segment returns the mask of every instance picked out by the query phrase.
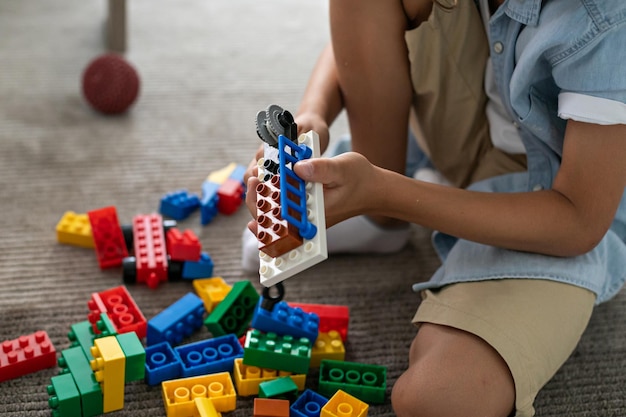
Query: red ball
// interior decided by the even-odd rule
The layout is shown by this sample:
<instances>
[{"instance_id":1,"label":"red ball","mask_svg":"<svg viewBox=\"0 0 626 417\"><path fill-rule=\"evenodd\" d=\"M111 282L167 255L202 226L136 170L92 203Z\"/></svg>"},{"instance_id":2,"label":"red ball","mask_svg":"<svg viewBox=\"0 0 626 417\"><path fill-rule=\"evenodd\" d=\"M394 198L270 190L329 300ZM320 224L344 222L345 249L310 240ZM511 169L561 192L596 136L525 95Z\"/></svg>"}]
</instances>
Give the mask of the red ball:
<instances>
[{"instance_id":1,"label":"red ball","mask_svg":"<svg viewBox=\"0 0 626 417\"><path fill-rule=\"evenodd\" d=\"M117 114L125 112L133 103L137 98L139 91L139 78L136 70L121 56L114 54L105 54L93 60L88 66L84 72L82 81L83 93L88 103L95 109L100 112L107 114Z\"/></svg>"}]
</instances>

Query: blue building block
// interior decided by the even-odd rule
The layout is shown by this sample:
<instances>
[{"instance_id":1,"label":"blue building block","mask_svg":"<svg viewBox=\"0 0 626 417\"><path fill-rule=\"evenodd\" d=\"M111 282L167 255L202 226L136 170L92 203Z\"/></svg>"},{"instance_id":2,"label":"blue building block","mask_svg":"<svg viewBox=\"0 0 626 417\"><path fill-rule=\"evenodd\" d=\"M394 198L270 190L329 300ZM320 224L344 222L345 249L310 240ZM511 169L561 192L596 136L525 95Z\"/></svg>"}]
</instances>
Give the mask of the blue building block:
<instances>
[{"instance_id":1,"label":"blue building block","mask_svg":"<svg viewBox=\"0 0 626 417\"><path fill-rule=\"evenodd\" d=\"M234 333L179 346L174 349L181 361L182 367L182 377L188 377L223 372L232 372L235 358L243 358L244 350Z\"/></svg>"},{"instance_id":2,"label":"blue building block","mask_svg":"<svg viewBox=\"0 0 626 417\"><path fill-rule=\"evenodd\" d=\"M257 304L251 324L251 327L267 333L272 332L281 335L290 335L297 338L305 337L314 343L318 337L319 325L319 317L314 313L306 313L301 308L295 307L290 307L286 302L281 301L274 305L273 309L270 311L260 307L263 301L262 297Z\"/></svg>"},{"instance_id":3,"label":"blue building block","mask_svg":"<svg viewBox=\"0 0 626 417\"><path fill-rule=\"evenodd\" d=\"M183 279L189 279L191 280L201 278L209 278L213 276L213 270L214 264L208 253L202 252L199 261L186 261L183 263L182 276Z\"/></svg>"},{"instance_id":4,"label":"blue building block","mask_svg":"<svg viewBox=\"0 0 626 417\"><path fill-rule=\"evenodd\" d=\"M147 337L146 342L147 346L166 341L173 345L179 344L183 339L191 334L202 326L205 310L203 301L197 296L190 292L148 321L147 326Z\"/></svg>"},{"instance_id":5,"label":"blue building block","mask_svg":"<svg viewBox=\"0 0 626 417\"><path fill-rule=\"evenodd\" d=\"M162 342L147 347L145 350L146 355L145 370L145 380L148 385L157 385L164 381L180 378L182 371L181 360L168 342Z\"/></svg>"},{"instance_id":6,"label":"blue building block","mask_svg":"<svg viewBox=\"0 0 626 417\"><path fill-rule=\"evenodd\" d=\"M297 162L304 159L309 159L312 154L312 150L305 145L299 146L281 134L279 137L279 170L281 176L284 180L280 182L280 196L281 212L282 218L297 228L301 237L305 239L311 239L317 234L317 228L313 223L308 220L308 216L306 200L307 191L305 181L298 177L293 170L293 165Z\"/></svg>"},{"instance_id":7,"label":"blue building block","mask_svg":"<svg viewBox=\"0 0 626 417\"><path fill-rule=\"evenodd\" d=\"M186 218L200 207L200 200L198 196L185 190L178 190L162 196L159 212L163 215L176 220L182 220Z\"/></svg>"},{"instance_id":8,"label":"blue building block","mask_svg":"<svg viewBox=\"0 0 626 417\"><path fill-rule=\"evenodd\" d=\"M321 408L328 402L327 398L307 388L290 407L290 417L319 417L321 413Z\"/></svg>"},{"instance_id":9,"label":"blue building block","mask_svg":"<svg viewBox=\"0 0 626 417\"><path fill-rule=\"evenodd\" d=\"M244 183L244 177L246 169L246 167L242 165L237 165L234 169L229 176L229 178L239 180L242 184L246 185Z\"/></svg>"},{"instance_id":10,"label":"blue building block","mask_svg":"<svg viewBox=\"0 0 626 417\"><path fill-rule=\"evenodd\" d=\"M218 212L218 206L219 198L217 193L220 186L221 185L207 180L203 182L202 187L202 191L200 203L201 220L201 224L205 225L211 222Z\"/></svg>"}]
</instances>

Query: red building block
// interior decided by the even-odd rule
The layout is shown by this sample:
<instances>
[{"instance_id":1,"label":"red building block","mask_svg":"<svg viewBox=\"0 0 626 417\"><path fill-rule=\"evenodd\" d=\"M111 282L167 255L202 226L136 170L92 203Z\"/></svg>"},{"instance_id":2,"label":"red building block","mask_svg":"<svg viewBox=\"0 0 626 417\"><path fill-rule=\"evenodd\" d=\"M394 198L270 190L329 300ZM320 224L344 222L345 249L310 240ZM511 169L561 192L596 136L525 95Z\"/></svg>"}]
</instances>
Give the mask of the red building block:
<instances>
[{"instance_id":1,"label":"red building block","mask_svg":"<svg viewBox=\"0 0 626 417\"><path fill-rule=\"evenodd\" d=\"M91 299L87 303L90 311L88 315L88 319L95 333L99 333L96 323L100 318L100 314L106 313L115 326L118 333L121 334L131 332L135 332L140 339L146 338L146 333L147 323L146 319L125 286L120 286L97 293L92 293Z\"/></svg>"},{"instance_id":2,"label":"red building block","mask_svg":"<svg viewBox=\"0 0 626 417\"><path fill-rule=\"evenodd\" d=\"M158 214L151 214L149 215L138 215L133 218L133 226L134 248L136 260L136 281L139 283L145 283L151 288L156 288L161 281L167 281L168 275L168 264L162 216Z\"/></svg>"},{"instance_id":3,"label":"red building block","mask_svg":"<svg viewBox=\"0 0 626 417\"><path fill-rule=\"evenodd\" d=\"M87 212L91 226L97 258L101 269L103 269L120 266L124 258L128 256L128 252L125 243L123 233L118 220L116 208L113 206L103 208Z\"/></svg>"},{"instance_id":4,"label":"red building block","mask_svg":"<svg viewBox=\"0 0 626 417\"><path fill-rule=\"evenodd\" d=\"M298 229L283 219L281 215L280 194L280 176L274 175L271 180L260 184L256 187L257 197L257 237L259 241L259 250L274 258L278 257L302 245L304 240L300 237Z\"/></svg>"},{"instance_id":5,"label":"red building block","mask_svg":"<svg viewBox=\"0 0 626 417\"><path fill-rule=\"evenodd\" d=\"M185 230L182 234L177 228L172 228L168 230L166 237L167 241L167 252L171 260L178 261L199 261L201 254L201 245L197 237L193 231L189 229Z\"/></svg>"},{"instance_id":6,"label":"red building block","mask_svg":"<svg viewBox=\"0 0 626 417\"><path fill-rule=\"evenodd\" d=\"M344 343L347 339L349 319L349 310L348 306L319 304L312 304L289 302L288 305L292 307L300 307L304 312L317 314L319 318L319 332L323 333L327 333L332 330L338 331Z\"/></svg>"},{"instance_id":7,"label":"red building block","mask_svg":"<svg viewBox=\"0 0 626 417\"><path fill-rule=\"evenodd\" d=\"M18 377L44 369L56 366L57 361L56 356L56 351L45 331L38 331L32 334L21 336L14 340L4 341L1 346L0 353L0 382Z\"/></svg>"},{"instance_id":8,"label":"red building block","mask_svg":"<svg viewBox=\"0 0 626 417\"><path fill-rule=\"evenodd\" d=\"M218 199L218 210L220 213L228 215L236 212L243 202L244 188L242 182L236 179L228 178L220 186L217 191Z\"/></svg>"}]
</instances>

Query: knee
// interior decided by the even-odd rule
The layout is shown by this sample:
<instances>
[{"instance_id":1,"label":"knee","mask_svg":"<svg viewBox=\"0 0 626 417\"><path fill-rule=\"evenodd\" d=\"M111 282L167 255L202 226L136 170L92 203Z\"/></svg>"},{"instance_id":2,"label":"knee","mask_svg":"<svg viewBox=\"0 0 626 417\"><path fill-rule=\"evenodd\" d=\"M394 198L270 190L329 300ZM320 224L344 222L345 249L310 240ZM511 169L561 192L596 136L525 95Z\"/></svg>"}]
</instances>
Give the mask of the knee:
<instances>
[{"instance_id":1,"label":"knee","mask_svg":"<svg viewBox=\"0 0 626 417\"><path fill-rule=\"evenodd\" d=\"M425 379L422 375L416 374L415 369L409 369L402 374L396 382L393 387L391 395L391 401L394 412L397 417L417 417L426 416L430 417L444 414L437 414L443 410L439 403L439 399L435 396L429 394L430 388L425 383Z\"/></svg>"}]
</instances>

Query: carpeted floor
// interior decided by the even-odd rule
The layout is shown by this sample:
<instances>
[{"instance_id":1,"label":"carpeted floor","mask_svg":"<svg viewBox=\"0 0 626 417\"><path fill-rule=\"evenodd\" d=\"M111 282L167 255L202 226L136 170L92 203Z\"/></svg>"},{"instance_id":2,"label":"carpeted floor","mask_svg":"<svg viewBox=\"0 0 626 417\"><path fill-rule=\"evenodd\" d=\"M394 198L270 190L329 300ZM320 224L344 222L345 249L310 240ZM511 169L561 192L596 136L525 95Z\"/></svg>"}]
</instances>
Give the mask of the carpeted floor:
<instances>
[{"instance_id":1,"label":"carpeted floor","mask_svg":"<svg viewBox=\"0 0 626 417\"><path fill-rule=\"evenodd\" d=\"M57 244L54 227L65 211L83 212L110 205L116 205L121 223L129 223L134 214L155 212L162 194L184 187L196 193L207 174L232 162L247 164L259 143L254 130L254 114L274 102L294 111L317 54L328 38L326 7L321 0L254 2L249 0L214 2L195 0L129 0L129 49L127 56L141 76L141 96L132 111L122 117L104 117L88 109L80 94L80 76L87 63L102 52L106 3L59 0L52 2L0 0L0 340L7 340L42 329L47 331L58 351L68 347L67 333L71 324L85 320L89 295L121 284L121 270L99 270L93 251ZM415 332L409 321L420 300L409 289L413 282L427 279L440 264L429 244L429 232L415 226L411 245L396 255L384 257L336 256L286 282L287 301L349 305L351 317L346 359L387 366L389 390L407 364L407 350ZM537 397L537 416L626 416L626 295L622 292L616 299L598 308L575 354ZM244 209L231 216L220 216L203 228L196 214L180 224L195 231L215 263L215 273L230 283L249 278L259 289L258 277L240 271L240 234L249 217ZM46 387L59 369L53 368L0 384L0 413L10 416L50 415ZM164 284L154 291L140 285L128 287L146 317L151 317L191 290L190 282ZM117 415L148 416L165 415L160 388L133 382L126 387L125 408ZM251 415L251 400L240 398L234 416ZM370 407L370 415L393 415L388 397L386 404ZM336 136L347 131L344 119L331 132ZM306 384L315 389L315 373ZM206 336L205 329L193 338Z\"/></svg>"}]
</instances>

